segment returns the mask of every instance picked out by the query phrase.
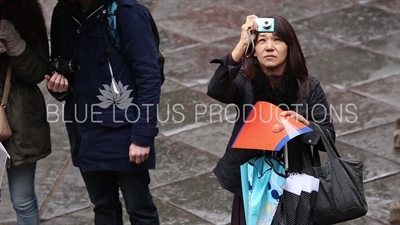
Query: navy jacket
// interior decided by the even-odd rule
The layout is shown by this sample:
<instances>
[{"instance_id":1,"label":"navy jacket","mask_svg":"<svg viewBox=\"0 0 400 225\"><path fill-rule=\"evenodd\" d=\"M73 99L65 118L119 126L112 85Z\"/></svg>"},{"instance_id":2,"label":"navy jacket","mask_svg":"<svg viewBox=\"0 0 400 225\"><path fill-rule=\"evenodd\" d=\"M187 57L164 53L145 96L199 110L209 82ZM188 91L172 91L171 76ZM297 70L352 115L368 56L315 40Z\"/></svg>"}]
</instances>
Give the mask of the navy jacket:
<instances>
[{"instance_id":1,"label":"navy jacket","mask_svg":"<svg viewBox=\"0 0 400 225\"><path fill-rule=\"evenodd\" d=\"M252 108L243 106L254 104L254 96L251 82L247 82L244 73L240 72L241 64L234 66L227 66L227 56L220 59L214 59L211 63L219 63L220 65L215 72L209 83L207 95L221 102L229 104L235 104L239 110L237 113L237 119L233 129L232 134L224 154L213 171L217 177L222 187L237 195L242 195L240 172L240 165L255 157L263 155L265 151L253 150L243 150L230 148ZM310 78L305 82L300 85L308 85L309 89L309 94L307 98L299 98L297 101L298 108L295 107L290 110L296 111L310 121L309 127L314 131L296 137L288 142L289 170L296 172L301 172L303 166L301 152L306 151L310 152L310 145L314 145L319 150L325 151L324 147L320 139L320 133L316 131L315 126L321 126L324 131L326 136L335 139L335 133L329 110L325 111L323 109L330 109L324 93L317 78ZM323 107L313 107L318 105ZM242 109L245 109L243 114Z\"/></svg>"},{"instance_id":2,"label":"navy jacket","mask_svg":"<svg viewBox=\"0 0 400 225\"><path fill-rule=\"evenodd\" d=\"M95 4L89 8L85 18L74 8L72 4L60 1L54 9L52 18L51 33L52 58L59 56L64 60L76 60L81 68L72 74L67 75L71 89L61 100L74 100L76 107L75 113L71 111L70 104L66 104L64 115L70 140L74 139L73 127L70 121L73 115L80 124L81 141L78 154L73 154L72 158L75 165L84 171L105 170L128 171L143 169L150 169L155 167L155 159L154 138L158 135L157 120L157 107L160 95L160 74L157 59L157 51L150 24L149 11L135 0L120 0L117 12L117 23L118 31L121 41L121 50L112 47L108 60L100 60L109 44L107 18L107 6L113 1L109 0L97 0ZM129 147L131 143L144 147L151 146L150 157L143 164L129 163Z\"/></svg>"}]
</instances>

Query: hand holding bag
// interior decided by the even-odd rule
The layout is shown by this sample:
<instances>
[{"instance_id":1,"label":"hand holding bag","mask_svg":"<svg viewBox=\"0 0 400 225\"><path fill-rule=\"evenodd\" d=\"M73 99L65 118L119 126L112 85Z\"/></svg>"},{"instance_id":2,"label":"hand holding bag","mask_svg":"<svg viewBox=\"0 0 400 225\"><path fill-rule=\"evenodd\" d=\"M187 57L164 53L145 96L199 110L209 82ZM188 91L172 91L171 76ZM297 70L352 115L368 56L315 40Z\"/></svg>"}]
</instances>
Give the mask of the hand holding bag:
<instances>
[{"instance_id":1,"label":"hand holding bag","mask_svg":"<svg viewBox=\"0 0 400 225\"><path fill-rule=\"evenodd\" d=\"M322 164L311 166L310 159L303 151L304 172L321 180L316 205L314 209L314 224L333 224L354 219L365 215L369 209L365 197L363 187L363 163L358 160L353 160L340 158L332 139L330 142L322 130L320 126L316 125L321 134L321 139L326 150L329 160ZM313 157L319 158L318 150L316 150Z\"/></svg>"},{"instance_id":2,"label":"hand holding bag","mask_svg":"<svg viewBox=\"0 0 400 225\"><path fill-rule=\"evenodd\" d=\"M11 65L9 65L7 71L5 83L3 89L3 94L0 107L0 141L3 141L9 139L12 134L6 115L5 110L11 85L10 81L12 68L11 70Z\"/></svg>"}]
</instances>

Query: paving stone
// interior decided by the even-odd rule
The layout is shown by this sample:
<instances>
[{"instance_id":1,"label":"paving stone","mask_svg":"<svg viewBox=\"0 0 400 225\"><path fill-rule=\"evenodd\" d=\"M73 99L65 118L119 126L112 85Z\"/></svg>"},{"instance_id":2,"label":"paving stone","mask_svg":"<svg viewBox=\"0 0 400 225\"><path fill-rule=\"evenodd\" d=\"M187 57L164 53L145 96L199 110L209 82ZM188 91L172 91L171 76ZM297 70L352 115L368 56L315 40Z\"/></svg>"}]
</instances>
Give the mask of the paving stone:
<instances>
[{"instance_id":1,"label":"paving stone","mask_svg":"<svg viewBox=\"0 0 400 225\"><path fill-rule=\"evenodd\" d=\"M333 119L336 132L338 136L378 126L387 124L394 121L394 115L400 115L400 111L388 105L382 103L375 100L347 92L338 90L334 92L329 92L326 94L330 107L331 116Z\"/></svg>"},{"instance_id":2,"label":"paving stone","mask_svg":"<svg viewBox=\"0 0 400 225\"><path fill-rule=\"evenodd\" d=\"M223 104L214 100L202 93L186 88L172 92L167 93L162 96L159 109L159 125L160 133L166 136L169 136L180 132L209 124L210 122L218 120L220 116L212 114L213 111L223 109Z\"/></svg>"},{"instance_id":3,"label":"paving stone","mask_svg":"<svg viewBox=\"0 0 400 225\"><path fill-rule=\"evenodd\" d=\"M399 58L400 58L400 33L398 33L376 40L375 40L368 42L363 43L362 46L367 48L369 50Z\"/></svg>"},{"instance_id":4,"label":"paving stone","mask_svg":"<svg viewBox=\"0 0 400 225\"><path fill-rule=\"evenodd\" d=\"M397 60L356 48L343 48L307 58L307 63L310 74L317 77L321 80L329 82L341 88L346 88L355 85L399 74L400 72L400 62Z\"/></svg>"},{"instance_id":5,"label":"paving stone","mask_svg":"<svg viewBox=\"0 0 400 225\"><path fill-rule=\"evenodd\" d=\"M232 194L221 187L214 175L210 173L198 176L191 177L191 178L152 190L153 195L163 201L169 202L170 204L180 208L183 208L187 211L213 224L227 224L230 220L230 210L233 199Z\"/></svg>"},{"instance_id":6,"label":"paving stone","mask_svg":"<svg viewBox=\"0 0 400 225\"><path fill-rule=\"evenodd\" d=\"M194 86L191 88L193 89L206 94L208 89L208 83L206 84L202 84Z\"/></svg>"},{"instance_id":7,"label":"paving stone","mask_svg":"<svg viewBox=\"0 0 400 225\"><path fill-rule=\"evenodd\" d=\"M364 190L369 208L367 215L368 216L385 224L389 224L389 204L400 199L400 173L389 177L368 183L364 185Z\"/></svg>"},{"instance_id":8,"label":"paving stone","mask_svg":"<svg viewBox=\"0 0 400 225\"><path fill-rule=\"evenodd\" d=\"M218 64L210 64L210 61L215 58L219 58L229 53L229 52L217 48L213 48L208 45L200 46L184 50L177 52L169 53L165 54L166 59L165 68L165 72L167 78L179 84L189 87L202 84L207 84L218 66Z\"/></svg>"},{"instance_id":9,"label":"paving stone","mask_svg":"<svg viewBox=\"0 0 400 225\"><path fill-rule=\"evenodd\" d=\"M400 2L397 0L381 0L379 1L371 1L371 3L369 3L369 5L394 13L400 14Z\"/></svg>"},{"instance_id":10,"label":"paving stone","mask_svg":"<svg viewBox=\"0 0 400 225\"><path fill-rule=\"evenodd\" d=\"M271 15L278 15L282 16L290 21L293 21L301 19L315 16L319 14L323 14L327 12L333 11L351 6L355 4L355 2L351 0L341 0L337 1L321 0L323 1L315 0L304 0L300 1L282 0L276 0L263 3L262 0L258 0L257 2L253 1L246 1L246 3L241 3L246 9L253 10L253 14L255 10L257 16L265 17Z\"/></svg>"},{"instance_id":11,"label":"paving stone","mask_svg":"<svg viewBox=\"0 0 400 225\"><path fill-rule=\"evenodd\" d=\"M169 138L161 138L156 141L157 156L156 169L154 170L150 170L151 178L151 182L150 187L153 188L169 184L195 176L206 173L211 172L218 160L218 157L212 154L202 150L200 150L184 143L172 140Z\"/></svg>"},{"instance_id":12,"label":"paving stone","mask_svg":"<svg viewBox=\"0 0 400 225\"><path fill-rule=\"evenodd\" d=\"M52 196L46 207L42 216L43 219L48 219L66 214L67 213L74 212L78 210L85 209L91 205L86 189L83 179L80 173L78 168L74 167L71 162L71 164L66 170L65 176Z\"/></svg>"},{"instance_id":13,"label":"paving stone","mask_svg":"<svg viewBox=\"0 0 400 225\"><path fill-rule=\"evenodd\" d=\"M400 163L400 151L393 149L393 139L394 123L389 124L369 129L362 130L362 131L339 137L338 140L359 148L390 160L395 162ZM397 116L392 117L391 122L394 122Z\"/></svg>"},{"instance_id":14,"label":"paving stone","mask_svg":"<svg viewBox=\"0 0 400 225\"><path fill-rule=\"evenodd\" d=\"M166 81L165 79L164 83L161 88L161 94L162 92L161 98L163 98L163 95L169 92L172 92L177 90L184 89L185 87L174 82L168 80L168 78L166 78Z\"/></svg>"},{"instance_id":15,"label":"paving stone","mask_svg":"<svg viewBox=\"0 0 400 225\"><path fill-rule=\"evenodd\" d=\"M201 44L201 42L194 40L179 33L174 33L160 25L158 27L160 39L160 51L164 54L171 52L178 51L183 49L192 48L197 46ZM168 62L168 56L165 61ZM158 24L157 20L156 23Z\"/></svg>"},{"instance_id":16,"label":"paving stone","mask_svg":"<svg viewBox=\"0 0 400 225\"><path fill-rule=\"evenodd\" d=\"M374 7L362 6L360 5L347 8L329 13L323 14L296 22L295 24L301 25L320 32L325 35L353 45L373 39L375 39L392 33L400 28L400 18L398 15L394 15L388 12Z\"/></svg>"},{"instance_id":17,"label":"paving stone","mask_svg":"<svg viewBox=\"0 0 400 225\"><path fill-rule=\"evenodd\" d=\"M194 1L180 0L164 0L162 1L158 1L153 9L152 13L154 18L159 21L163 20L167 20L171 17L179 16L186 19L186 17L181 14L205 10L206 9L212 7L216 7L228 5L232 8L237 8L239 3L243 5L244 1L238 0L219 0L216 6L215 1L211 0Z\"/></svg>"},{"instance_id":18,"label":"paving stone","mask_svg":"<svg viewBox=\"0 0 400 225\"><path fill-rule=\"evenodd\" d=\"M180 141L200 149L207 151L220 157L222 157L225 151L227 145L234 125L232 122L234 122L234 117L231 122L225 121L221 123L219 122L206 126L191 130L182 132L178 134L171 136L172 139ZM213 168L216 166L214 165L211 167Z\"/></svg>"},{"instance_id":19,"label":"paving stone","mask_svg":"<svg viewBox=\"0 0 400 225\"><path fill-rule=\"evenodd\" d=\"M351 87L351 92L354 92L385 103L391 105L400 109L400 75L395 75L390 77L377 80L356 86Z\"/></svg>"},{"instance_id":20,"label":"paving stone","mask_svg":"<svg viewBox=\"0 0 400 225\"><path fill-rule=\"evenodd\" d=\"M160 220L160 224L167 225L184 225L188 224L205 225L210 223L188 213L183 210L173 206L166 204L162 202L157 199L152 199L157 207L159 214ZM62 216L57 217L49 219L42 221L42 225L82 225L93 224L94 214L93 209L93 205L84 209L69 213ZM129 217L126 210L123 198L120 199L123 209L123 218L124 224L129 224Z\"/></svg>"},{"instance_id":21,"label":"paving stone","mask_svg":"<svg viewBox=\"0 0 400 225\"><path fill-rule=\"evenodd\" d=\"M236 35L240 35L240 26L244 23L246 16L242 10L233 8L228 8L220 4L214 4L201 10L192 11L184 11L180 14L176 16L171 16L163 20L159 20L158 25L175 33L181 34L204 43L209 43ZM211 20L208 18L214 18ZM244 16L237 16L242 15Z\"/></svg>"},{"instance_id":22,"label":"paving stone","mask_svg":"<svg viewBox=\"0 0 400 225\"><path fill-rule=\"evenodd\" d=\"M344 45L337 42L335 42L324 37L319 35L316 33L312 31L301 29L296 30L299 41L299 42L302 48L303 53L305 57L309 56L316 55L333 50L342 48L345 46Z\"/></svg>"}]
</instances>

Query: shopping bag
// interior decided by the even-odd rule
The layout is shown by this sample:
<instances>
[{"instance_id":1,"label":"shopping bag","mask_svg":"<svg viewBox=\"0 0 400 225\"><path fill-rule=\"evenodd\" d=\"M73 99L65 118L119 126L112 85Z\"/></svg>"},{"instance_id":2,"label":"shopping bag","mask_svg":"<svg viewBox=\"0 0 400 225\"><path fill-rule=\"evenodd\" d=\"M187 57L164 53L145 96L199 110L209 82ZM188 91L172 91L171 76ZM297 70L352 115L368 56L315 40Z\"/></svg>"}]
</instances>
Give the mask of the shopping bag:
<instances>
[{"instance_id":1,"label":"shopping bag","mask_svg":"<svg viewBox=\"0 0 400 225\"><path fill-rule=\"evenodd\" d=\"M344 159L340 157L332 139L328 139L323 132L320 126L317 125L317 130L320 131L321 139L327 153L329 160L321 165L311 165L309 158L303 154L304 169L304 173L308 174L317 178L321 181L315 208L314 220L314 224L334 224L357 218L365 215L368 211L368 207L364 193L363 186L363 165L362 161L350 159ZM314 156L319 158L318 151L314 151Z\"/></svg>"},{"instance_id":2,"label":"shopping bag","mask_svg":"<svg viewBox=\"0 0 400 225\"><path fill-rule=\"evenodd\" d=\"M0 143L0 203L1 201L1 186L3 177L5 172L6 166L7 161L10 157L6 150L1 142Z\"/></svg>"},{"instance_id":3,"label":"shopping bag","mask_svg":"<svg viewBox=\"0 0 400 225\"><path fill-rule=\"evenodd\" d=\"M279 199L283 192L282 188L286 180L284 164L281 160L271 156L264 156L260 157L254 158L243 164L240 169L241 169L242 192L243 197L245 214L246 224L256 225L260 224L265 225L269 225L272 220L279 202Z\"/></svg>"}]
</instances>

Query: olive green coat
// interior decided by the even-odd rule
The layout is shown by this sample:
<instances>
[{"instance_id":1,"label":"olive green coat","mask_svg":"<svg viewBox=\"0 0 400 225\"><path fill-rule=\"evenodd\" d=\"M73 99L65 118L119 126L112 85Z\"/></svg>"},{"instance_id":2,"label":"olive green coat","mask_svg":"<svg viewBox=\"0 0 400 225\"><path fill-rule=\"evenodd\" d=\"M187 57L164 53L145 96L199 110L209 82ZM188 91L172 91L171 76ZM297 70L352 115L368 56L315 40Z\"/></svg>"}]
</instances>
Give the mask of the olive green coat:
<instances>
[{"instance_id":1,"label":"olive green coat","mask_svg":"<svg viewBox=\"0 0 400 225\"><path fill-rule=\"evenodd\" d=\"M9 57L6 53L0 54L0 96L3 97L3 88L8 64L11 63L12 68L11 83L11 88L6 108L6 113L12 133L12 136L7 140L2 142L11 157L11 166L16 166L37 161L49 155L51 151L50 132L50 128L47 120L46 105L42 94L37 84L41 82L48 70L49 53L47 40L43 40L39 51L34 51L31 47L27 46L23 53L14 57Z\"/></svg>"}]
</instances>

